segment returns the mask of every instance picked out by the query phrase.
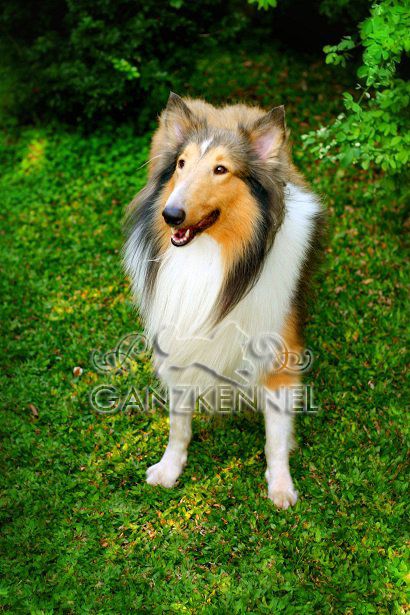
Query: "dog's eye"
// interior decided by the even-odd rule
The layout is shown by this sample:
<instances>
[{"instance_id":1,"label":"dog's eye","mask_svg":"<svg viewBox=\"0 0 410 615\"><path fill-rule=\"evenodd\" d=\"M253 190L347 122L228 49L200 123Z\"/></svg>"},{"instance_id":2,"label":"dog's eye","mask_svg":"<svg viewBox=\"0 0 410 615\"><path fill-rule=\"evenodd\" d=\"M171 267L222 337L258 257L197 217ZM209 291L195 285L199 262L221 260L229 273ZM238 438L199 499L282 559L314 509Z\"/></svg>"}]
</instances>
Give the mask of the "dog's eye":
<instances>
[{"instance_id":1,"label":"dog's eye","mask_svg":"<svg viewBox=\"0 0 410 615\"><path fill-rule=\"evenodd\" d=\"M178 168L182 169L185 165L185 160L183 159L179 159L177 164Z\"/></svg>"},{"instance_id":2,"label":"dog's eye","mask_svg":"<svg viewBox=\"0 0 410 615\"><path fill-rule=\"evenodd\" d=\"M224 174L228 172L228 169L222 165L219 165L214 168L214 174L219 175L220 175Z\"/></svg>"}]
</instances>

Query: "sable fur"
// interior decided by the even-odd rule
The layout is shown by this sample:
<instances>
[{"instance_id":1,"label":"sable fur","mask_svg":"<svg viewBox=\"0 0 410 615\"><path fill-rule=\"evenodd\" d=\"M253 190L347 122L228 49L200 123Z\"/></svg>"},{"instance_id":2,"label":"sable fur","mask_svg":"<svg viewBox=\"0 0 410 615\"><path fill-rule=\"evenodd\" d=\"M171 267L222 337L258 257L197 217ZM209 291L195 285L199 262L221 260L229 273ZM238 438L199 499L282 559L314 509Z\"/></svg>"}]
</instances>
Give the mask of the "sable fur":
<instances>
[{"instance_id":1,"label":"sable fur","mask_svg":"<svg viewBox=\"0 0 410 615\"><path fill-rule=\"evenodd\" d=\"M146 332L154 345L154 360L159 378L168 385L170 394L170 439L161 461L147 469L148 484L172 487L178 479L187 460L187 450L191 435L191 420L197 396L212 386L216 400L217 382L230 383L236 389L246 373L246 386L257 389L257 398L265 417L268 496L280 509L295 504L297 497L290 474L288 457L292 444L292 387L300 381L300 373L291 369L288 360L302 351L301 331L303 311L315 256L320 253L319 240L322 232L323 212L318 200L292 165L283 107L278 107L267 113L256 107L237 105L217 109L203 101L184 99L172 94L152 141L148 183L131 204L127 217L128 237L125 249L125 261L144 320ZM257 352L250 365L243 351L251 343L253 348L266 347L266 334L280 334L285 350L285 364L277 371L272 356ZM174 390L182 385L190 390L188 408L182 409L181 401L172 396ZM164 219L170 211L178 213L178 229L173 229Z\"/></svg>"},{"instance_id":2,"label":"sable fur","mask_svg":"<svg viewBox=\"0 0 410 615\"><path fill-rule=\"evenodd\" d=\"M218 301L216 322L220 322L246 295L258 280L265 259L283 219L284 211L284 188L289 181L302 186L303 181L291 163L287 139L283 107L278 107L267 114L259 108L239 105L217 109L202 101L188 99L184 101L176 95L171 95L167 107L161 115L159 128L154 137L150 155L149 180L146 187L131 204L127 218L127 227L129 236L138 224L144 229L142 236L149 262L146 275L147 279L143 302L149 301L158 270L158 260L161 254L161 238L154 233L155 210L159 208L164 189L172 177L178 157L188 142L200 144L211 138L213 147L219 144L226 146L237 167L237 175L246 183L259 209L259 216L254 222L254 239L232 259ZM268 160L261 160L254 146L255 140L269 127L277 132L277 149ZM178 129L172 130L176 124Z\"/></svg>"}]
</instances>

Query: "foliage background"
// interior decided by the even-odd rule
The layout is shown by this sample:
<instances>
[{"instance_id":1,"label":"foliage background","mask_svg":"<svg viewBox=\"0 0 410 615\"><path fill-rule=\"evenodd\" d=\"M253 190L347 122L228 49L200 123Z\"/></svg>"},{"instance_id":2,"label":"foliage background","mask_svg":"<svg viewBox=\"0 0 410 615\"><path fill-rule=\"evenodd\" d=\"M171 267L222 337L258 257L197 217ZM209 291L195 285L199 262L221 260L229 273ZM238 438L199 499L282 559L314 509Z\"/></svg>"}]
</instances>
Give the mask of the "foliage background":
<instances>
[{"instance_id":1,"label":"foliage background","mask_svg":"<svg viewBox=\"0 0 410 615\"><path fill-rule=\"evenodd\" d=\"M259 11L257 4L204 2L200 7L180 1L138 4L126 1L24 3L15 0L1 6L1 82L2 133L0 151L1 325L3 345L0 379L1 408L0 608L15 613L167 613L405 613L408 572L405 547L407 510L405 335L407 274L405 232L408 227L405 167L408 138L406 65L408 8L403 2L383 1L373 8L366 2L280 0ZM166 412L99 415L90 408L89 391L108 380L92 368L90 351L112 349L123 335L140 329L120 265L122 210L145 181L148 145L155 118L171 89L217 102L244 100L269 107L285 102L296 162L328 207L330 238L318 293L306 331L307 344L317 359L306 381L313 385L320 412L298 417L298 448L292 458L293 475L301 497L295 509L278 513L265 497L262 423L258 416L196 417L190 462L176 490L154 490L144 483L145 468L159 459L167 438ZM107 377L121 391L155 382L148 355L141 355L129 371Z\"/></svg>"}]
</instances>

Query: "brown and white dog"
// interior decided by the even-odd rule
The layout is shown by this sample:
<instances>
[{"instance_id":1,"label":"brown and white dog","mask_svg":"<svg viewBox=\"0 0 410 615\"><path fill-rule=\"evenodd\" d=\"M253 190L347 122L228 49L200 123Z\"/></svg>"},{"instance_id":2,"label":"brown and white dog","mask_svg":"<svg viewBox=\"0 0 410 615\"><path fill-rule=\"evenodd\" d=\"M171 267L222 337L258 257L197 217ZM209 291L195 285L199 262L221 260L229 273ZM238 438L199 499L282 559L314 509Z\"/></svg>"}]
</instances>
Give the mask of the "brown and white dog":
<instances>
[{"instance_id":1,"label":"brown and white dog","mask_svg":"<svg viewBox=\"0 0 410 615\"><path fill-rule=\"evenodd\" d=\"M240 371L243 360L243 336L254 339L273 332L281 336L289 353L300 353L302 349L301 330L307 283L318 244L323 218L321 205L292 164L288 144L283 105L267 113L257 107L238 105L217 108L201 100L183 99L172 93L152 141L148 183L131 204L128 213L128 237L124 251L125 262L149 337L154 345L154 358L159 376L171 391L179 385L189 385L192 391L188 411L170 393L170 433L168 446L160 462L148 469L147 483L172 488L186 464L188 444L191 438L191 420L198 394L215 381L230 381ZM292 397L287 394L292 386L300 382L300 375L296 370L278 369L264 358L253 373L252 384L264 393L264 400L274 399L274 403L264 403L262 410L265 416L268 495L279 508L295 504L297 497L289 470L289 454L292 440ZM162 350L155 353L160 335Z\"/></svg>"}]
</instances>

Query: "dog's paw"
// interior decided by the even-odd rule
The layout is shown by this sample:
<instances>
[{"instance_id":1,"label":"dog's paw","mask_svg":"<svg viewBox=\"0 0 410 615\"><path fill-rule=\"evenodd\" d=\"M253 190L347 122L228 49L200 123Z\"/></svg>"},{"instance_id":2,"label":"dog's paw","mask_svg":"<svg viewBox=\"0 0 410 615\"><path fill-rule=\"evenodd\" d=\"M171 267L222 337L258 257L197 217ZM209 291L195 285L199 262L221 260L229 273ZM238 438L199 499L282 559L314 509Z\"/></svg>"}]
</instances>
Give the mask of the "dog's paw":
<instances>
[{"instance_id":1,"label":"dog's paw","mask_svg":"<svg viewBox=\"0 0 410 615\"><path fill-rule=\"evenodd\" d=\"M291 476L287 470L273 473L268 468L265 475L268 483L268 497L275 505L277 507L284 510L296 504L298 498L298 494L294 488Z\"/></svg>"},{"instance_id":2,"label":"dog's paw","mask_svg":"<svg viewBox=\"0 0 410 615\"><path fill-rule=\"evenodd\" d=\"M269 499L271 499L275 506L281 509L285 510L291 506L295 505L298 497L297 493L293 487L283 490L284 489L269 489L268 494Z\"/></svg>"},{"instance_id":3,"label":"dog's paw","mask_svg":"<svg viewBox=\"0 0 410 615\"><path fill-rule=\"evenodd\" d=\"M173 460L163 458L160 462L148 468L146 482L151 485L156 486L161 486L167 488L171 488L174 486L182 472L184 465L185 464L176 462Z\"/></svg>"}]
</instances>

